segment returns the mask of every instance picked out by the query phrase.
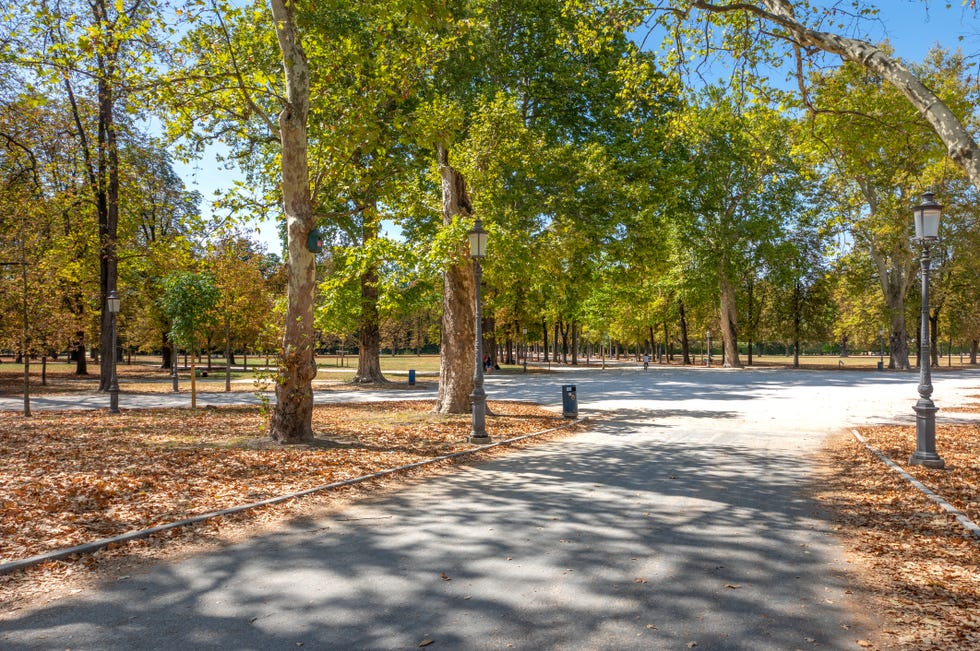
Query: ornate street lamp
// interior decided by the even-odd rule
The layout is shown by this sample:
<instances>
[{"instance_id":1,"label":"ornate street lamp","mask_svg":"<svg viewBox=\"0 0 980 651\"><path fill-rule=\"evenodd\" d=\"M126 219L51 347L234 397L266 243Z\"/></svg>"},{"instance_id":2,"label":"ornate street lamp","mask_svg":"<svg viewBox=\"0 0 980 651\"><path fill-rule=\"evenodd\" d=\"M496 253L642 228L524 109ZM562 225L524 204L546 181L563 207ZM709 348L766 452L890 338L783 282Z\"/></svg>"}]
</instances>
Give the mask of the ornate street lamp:
<instances>
[{"instance_id":1,"label":"ornate street lamp","mask_svg":"<svg viewBox=\"0 0 980 651\"><path fill-rule=\"evenodd\" d=\"M942 206L936 202L931 191L923 193L923 202L913 209L914 216L915 238L922 246L921 268L921 300L920 345L921 352L919 357L920 379L918 390L920 397L913 409L916 413L916 449L908 462L912 465L920 465L932 468L944 468L944 461L935 451L935 415L938 410L931 398L932 390L930 367L931 363L929 328L929 292L930 246L938 240L939 225L942 213Z\"/></svg>"},{"instance_id":2,"label":"ornate street lamp","mask_svg":"<svg viewBox=\"0 0 980 651\"><path fill-rule=\"evenodd\" d=\"M471 395L472 407L472 430L468 440L470 443L485 444L491 441L486 431L486 394L484 388L484 372L482 346L482 311L481 292L482 276L481 261L485 258L488 234L482 227L482 221L477 217L473 229L468 232L470 254L474 262L475 302L475 359L473 383L473 391Z\"/></svg>"},{"instance_id":3,"label":"ornate street lamp","mask_svg":"<svg viewBox=\"0 0 980 651\"><path fill-rule=\"evenodd\" d=\"M106 307L111 316L111 350L109 354L111 355L111 374L109 386L110 402L109 413L116 414L120 413L118 405L118 400L119 390L116 367L117 357L116 358L117 338L117 316L120 311L121 301L115 289L109 292L106 301Z\"/></svg>"}]
</instances>

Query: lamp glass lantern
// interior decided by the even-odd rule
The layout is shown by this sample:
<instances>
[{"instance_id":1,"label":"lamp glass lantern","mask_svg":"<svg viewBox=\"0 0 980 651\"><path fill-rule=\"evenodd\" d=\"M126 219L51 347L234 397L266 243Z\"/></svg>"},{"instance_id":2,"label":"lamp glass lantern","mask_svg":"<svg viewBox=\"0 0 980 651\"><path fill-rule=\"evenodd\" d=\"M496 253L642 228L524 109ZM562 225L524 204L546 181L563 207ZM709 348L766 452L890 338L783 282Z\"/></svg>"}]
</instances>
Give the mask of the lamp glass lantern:
<instances>
[{"instance_id":1,"label":"lamp glass lantern","mask_svg":"<svg viewBox=\"0 0 980 651\"><path fill-rule=\"evenodd\" d=\"M113 314L117 314L120 312L121 302L119 297L116 291L112 289L109 293L107 297L107 309L109 313Z\"/></svg>"},{"instance_id":2,"label":"lamp glass lantern","mask_svg":"<svg viewBox=\"0 0 980 651\"><path fill-rule=\"evenodd\" d=\"M934 194L928 191L923 194L923 201L913 209L915 234L915 239L922 241L934 241L938 239L938 234L940 221L942 214L943 206L934 200Z\"/></svg>"},{"instance_id":3,"label":"lamp glass lantern","mask_svg":"<svg viewBox=\"0 0 980 651\"><path fill-rule=\"evenodd\" d=\"M488 237L488 232L483 229L481 220L477 218L473 227L468 233L470 252L471 257L477 259L482 259L486 257L486 252Z\"/></svg>"}]
</instances>

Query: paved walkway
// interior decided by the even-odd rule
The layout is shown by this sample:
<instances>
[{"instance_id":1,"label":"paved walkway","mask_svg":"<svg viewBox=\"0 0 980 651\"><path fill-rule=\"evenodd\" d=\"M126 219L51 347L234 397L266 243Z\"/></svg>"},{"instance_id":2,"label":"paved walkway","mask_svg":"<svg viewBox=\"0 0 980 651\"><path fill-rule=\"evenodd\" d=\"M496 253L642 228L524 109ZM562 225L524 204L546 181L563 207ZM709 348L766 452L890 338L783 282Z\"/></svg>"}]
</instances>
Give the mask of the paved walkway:
<instances>
[{"instance_id":1,"label":"paved walkway","mask_svg":"<svg viewBox=\"0 0 980 651\"><path fill-rule=\"evenodd\" d=\"M588 433L412 484L397 493L359 503L341 514L301 521L219 552L159 566L33 611L0 614L0 649L412 649L424 644L433 649L849 649L869 634L855 604L849 602L846 568L831 529L804 493L814 455L826 434L851 424L911 418L918 376L888 373L755 371L655 368L523 377L490 376L489 398L524 398L559 404L561 383L576 383L582 414L602 414ZM980 373L938 374L935 397L940 407L960 402L980 386Z\"/></svg>"}]
</instances>

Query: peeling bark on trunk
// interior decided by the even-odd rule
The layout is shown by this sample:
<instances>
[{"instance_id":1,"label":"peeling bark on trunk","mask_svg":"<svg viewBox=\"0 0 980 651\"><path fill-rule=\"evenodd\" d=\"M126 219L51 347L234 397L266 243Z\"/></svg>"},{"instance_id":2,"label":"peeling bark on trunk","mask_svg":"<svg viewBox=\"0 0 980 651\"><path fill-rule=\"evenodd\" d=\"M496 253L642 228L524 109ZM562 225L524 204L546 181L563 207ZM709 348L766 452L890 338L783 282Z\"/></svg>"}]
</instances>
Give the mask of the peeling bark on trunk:
<instances>
[{"instance_id":1,"label":"peeling bark on trunk","mask_svg":"<svg viewBox=\"0 0 980 651\"><path fill-rule=\"evenodd\" d=\"M437 399L434 411L440 413L467 413L470 409L470 395L473 390L475 331L475 291L473 267L462 242L456 250L456 259L444 273L443 307L440 355L440 375ZM456 216L468 217L473 213L463 175L450 165L447 146L439 145L436 150L441 180L443 207L443 223L449 225Z\"/></svg>"},{"instance_id":2,"label":"peeling bark on trunk","mask_svg":"<svg viewBox=\"0 0 980 651\"><path fill-rule=\"evenodd\" d=\"M276 388L276 403L270 421L270 438L283 443L295 443L312 440L313 381L316 374L314 355L313 304L315 285L315 257L307 248L307 238L315 224L311 199L308 159L307 124L309 104L309 72L307 59L295 23L292 4L282 0L271 0L271 6L282 56L286 87L286 104L280 113L278 122L281 142L282 193L287 224L287 307L285 327Z\"/></svg>"},{"instance_id":3,"label":"peeling bark on trunk","mask_svg":"<svg viewBox=\"0 0 980 651\"><path fill-rule=\"evenodd\" d=\"M738 330L737 325L737 315L734 285L721 275L719 286L720 292L720 325L723 342L723 366L727 368L742 368L737 345Z\"/></svg>"}]
</instances>

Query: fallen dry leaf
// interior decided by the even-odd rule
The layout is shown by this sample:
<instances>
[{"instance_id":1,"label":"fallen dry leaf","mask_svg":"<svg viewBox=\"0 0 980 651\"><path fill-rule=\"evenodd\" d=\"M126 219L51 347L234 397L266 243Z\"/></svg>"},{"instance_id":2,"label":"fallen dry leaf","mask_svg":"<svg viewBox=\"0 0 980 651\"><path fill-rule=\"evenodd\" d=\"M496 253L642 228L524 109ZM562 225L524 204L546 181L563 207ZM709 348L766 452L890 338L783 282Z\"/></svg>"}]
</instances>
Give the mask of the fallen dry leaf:
<instances>
[{"instance_id":1,"label":"fallen dry leaf","mask_svg":"<svg viewBox=\"0 0 980 651\"><path fill-rule=\"evenodd\" d=\"M874 599L885 627L880 647L907 651L980 648L980 626L973 624L968 614L980 612L980 542L954 519L849 435L830 440L825 451L829 464L815 495L832 510L838 532L857 561L861 582ZM906 465L916 445L915 426L888 426L859 428L860 433L871 444L978 524L980 519L980 424L947 424L939 422L936 435L937 452L945 459L946 469L938 470ZM874 647L876 640L865 640Z\"/></svg>"},{"instance_id":2,"label":"fallen dry leaf","mask_svg":"<svg viewBox=\"0 0 980 651\"><path fill-rule=\"evenodd\" d=\"M471 449L466 439L471 427L471 415L433 415L429 401L395 401L371 404L316 405L312 421L317 438L314 445L278 446L265 437L267 423L259 407L125 410L118 416L104 411L39 411L30 419L6 412L0 418L0 563L232 507ZM486 427L497 441L568 424L558 415L531 404L492 401ZM99 562L102 554L35 566L30 572L0 576L0 603L9 604L19 590L46 572L60 574L70 565L86 567ZM219 530L225 520L239 521L257 516L252 512L231 518L223 518L193 530L176 530L155 536L152 540L117 546L116 555L138 546L160 547ZM479 452L481 457L507 453L504 447ZM451 462L411 472L437 472ZM288 503L263 510L292 508ZM391 479L374 481L380 487Z\"/></svg>"}]
</instances>

